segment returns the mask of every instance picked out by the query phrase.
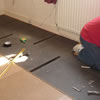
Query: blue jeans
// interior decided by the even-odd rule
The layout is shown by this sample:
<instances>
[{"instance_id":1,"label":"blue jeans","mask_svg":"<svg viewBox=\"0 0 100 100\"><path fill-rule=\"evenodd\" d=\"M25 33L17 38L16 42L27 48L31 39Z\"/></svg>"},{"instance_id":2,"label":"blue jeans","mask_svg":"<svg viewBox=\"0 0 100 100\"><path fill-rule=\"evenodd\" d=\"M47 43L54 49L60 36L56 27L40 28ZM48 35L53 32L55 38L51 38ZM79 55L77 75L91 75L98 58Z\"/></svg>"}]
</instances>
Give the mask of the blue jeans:
<instances>
[{"instance_id":1,"label":"blue jeans","mask_svg":"<svg viewBox=\"0 0 100 100\"><path fill-rule=\"evenodd\" d=\"M86 41L81 37L80 36L80 40L84 48L84 49L81 50L78 56L79 59L86 64L92 67L93 68L100 70L100 47L98 47L94 44L90 43Z\"/></svg>"}]
</instances>

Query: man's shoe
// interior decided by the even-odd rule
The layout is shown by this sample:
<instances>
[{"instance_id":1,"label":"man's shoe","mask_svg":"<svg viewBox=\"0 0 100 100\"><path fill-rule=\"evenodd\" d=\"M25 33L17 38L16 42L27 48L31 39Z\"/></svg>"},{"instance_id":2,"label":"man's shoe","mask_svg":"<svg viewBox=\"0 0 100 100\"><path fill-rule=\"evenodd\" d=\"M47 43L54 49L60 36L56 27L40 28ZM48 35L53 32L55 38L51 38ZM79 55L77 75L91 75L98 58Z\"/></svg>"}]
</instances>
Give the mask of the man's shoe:
<instances>
[{"instance_id":1,"label":"man's shoe","mask_svg":"<svg viewBox=\"0 0 100 100\"><path fill-rule=\"evenodd\" d=\"M79 44L78 44L74 46L72 51L73 51L75 56L77 56L82 49L84 49L84 48L80 42Z\"/></svg>"}]
</instances>

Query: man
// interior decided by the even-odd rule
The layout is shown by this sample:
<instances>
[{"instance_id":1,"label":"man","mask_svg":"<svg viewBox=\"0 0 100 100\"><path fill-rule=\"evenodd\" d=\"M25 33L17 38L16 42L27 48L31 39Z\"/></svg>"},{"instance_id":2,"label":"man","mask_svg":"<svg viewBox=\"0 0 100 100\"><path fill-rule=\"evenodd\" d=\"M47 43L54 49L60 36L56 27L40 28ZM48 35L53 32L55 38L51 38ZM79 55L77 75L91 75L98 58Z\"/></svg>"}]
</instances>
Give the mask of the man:
<instances>
[{"instance_id":1,"label":"man","mask_svg":"<svg viewBox=\"0 0 100 100\"><path fill-rule=\"evenodd\" d=\"M86 64L93 68L95 68L99 70L100 70L100 16L96 18L87 23L83 28L81 32L80 40L81 44L76 45L73 49L74 53L75 52L74 54L78 56L78 58Z\"/></svg>"}]
</instances>

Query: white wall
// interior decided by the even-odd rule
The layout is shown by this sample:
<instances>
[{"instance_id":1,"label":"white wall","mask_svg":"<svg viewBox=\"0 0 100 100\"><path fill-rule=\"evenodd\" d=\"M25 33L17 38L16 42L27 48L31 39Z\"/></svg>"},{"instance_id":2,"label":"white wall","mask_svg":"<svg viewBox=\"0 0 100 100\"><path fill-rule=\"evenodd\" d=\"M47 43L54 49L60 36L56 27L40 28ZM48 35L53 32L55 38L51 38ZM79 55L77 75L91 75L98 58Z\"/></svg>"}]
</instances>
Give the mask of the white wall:
<instances>
[{"instance_id":1,"label":"white wall","mask_svg":"<svg viewBox=\"0 0 100 100\"><path fill-rule=\"evenodd\" d=\"M57 17L56 12L57 14L57 5L49 4L48 5L45 1L44 3L44 0L5 0L6 14L10 16L21 20L32 24L39 27L52 32L62 36L67 37L74 40L78 41L79 37L79 35L78 35L64 31L65 30L61 30L56 27Z\"/></svg>"},{"instance_id":2,"label":"white wall","mask_svg":"<svg viewBox=\"0 0 100 100\"><path fill-rule=\"evenodd\" d=\"M39 27L55 33L58 34L60 33L58 31L57 33L56 23L55 25L56 21L56 14L55 16L56 6L53 4L48 4L45 2L43 1L45 0L5 0L6 12L6 14L18 19L19 19L32 24Z\"/></svg>"},{"instance_id":3,"label":"white wall","mask_svg":"<svg viewBox=\"0 0 100 100\"><path fill-rule=\"evenodd\" d=\"M4 12L4 0L0 0L0 14L1 16Z\"/></svg>"},{"instance_id":4,"label":"white wall","mask_svg":"<svg viewBox=\"0 0 100 100\"><path fill-rule=\"evenodd\" d=\"M22 20L25 20L30 19L30 8L32 4L31 5L31 0L5 0L5 7L6 13L13 17L17 17L15 18L19 17L22 18L26 18Z\"/></svg>"},{"instance_id":5,"label":"white wall","mask_svg":"<svg viewBox=\"0 0 100 100\"><path fill-rule=\"evenodd\" d=\"M47 21L45 21L46 25L48 23L49 24L53 24L51 23L55 24L54 23L52 16L52 14L47 20L47 18L50 14L51 12L53 15L52 11L53 13L55 9L54 5L49 5L42 0L5 0L6 10L6 11L20 16L25 17L29 19L29 22L31 20L32 22L32 20L37 22L42 23L46 17Z\"/></svg>"}]
</instances>

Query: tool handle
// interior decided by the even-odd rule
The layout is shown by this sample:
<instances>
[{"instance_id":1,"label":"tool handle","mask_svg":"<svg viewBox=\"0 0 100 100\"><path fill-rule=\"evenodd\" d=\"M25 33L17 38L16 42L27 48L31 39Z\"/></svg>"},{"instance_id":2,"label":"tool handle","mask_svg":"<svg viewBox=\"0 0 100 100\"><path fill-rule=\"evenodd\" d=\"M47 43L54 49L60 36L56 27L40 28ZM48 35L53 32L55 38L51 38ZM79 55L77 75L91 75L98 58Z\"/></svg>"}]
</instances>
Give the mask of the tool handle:
<instances>
[{"instance_id":1,"label":"tool handle","mask_svg":"<svg viewBox=\"0 0 100 100\"><path fill-rule=\"evenodd\" d=\"M100 95L100 92L98 91L88 91L88 95Z\"/></svg>"}]
</instances>

